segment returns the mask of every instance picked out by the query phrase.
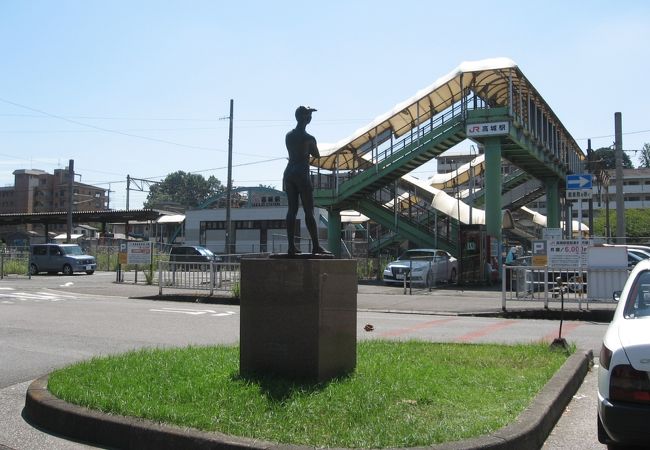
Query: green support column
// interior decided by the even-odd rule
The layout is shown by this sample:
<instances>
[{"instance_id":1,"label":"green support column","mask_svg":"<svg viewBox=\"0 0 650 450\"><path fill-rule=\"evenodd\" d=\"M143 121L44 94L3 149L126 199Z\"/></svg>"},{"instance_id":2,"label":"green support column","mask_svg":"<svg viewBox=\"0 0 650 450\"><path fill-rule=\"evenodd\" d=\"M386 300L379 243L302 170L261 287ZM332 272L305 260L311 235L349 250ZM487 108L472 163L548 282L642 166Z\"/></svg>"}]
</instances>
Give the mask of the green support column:
<instances>
[{"instance_id":1,"label":"green support column","mask_svg":"<svg viewBox=\"0 0 650 450\"><path fill-rule=\"evenodd\" d=\"M332 209L328 209L328 250L335 255L336 258L341 258L341 221L340 210Z\"/></svg>"},{"instance_id":2,"label":"green support column","mask_svg":"<svg viewBox=\"0 0 650 450\"><path fill-rule=\"evenodd\" d=\"M559 186L559 179L546 179L545 182L547 209L547 228L560 228L560 209Z\"/></svg>"},{"instance_id":3,"label":"green support column","mask_svg":"<svg viewBox=\"0 0 650 450\"><path fill-rule=\"evenodd\" d=\"M502 176L501 173L501 141L499 137L486 138L484 142L485 148L485 200L486 228L488 235L501 241L502 220L501 201Z\"/></svg>"}]
</instances>

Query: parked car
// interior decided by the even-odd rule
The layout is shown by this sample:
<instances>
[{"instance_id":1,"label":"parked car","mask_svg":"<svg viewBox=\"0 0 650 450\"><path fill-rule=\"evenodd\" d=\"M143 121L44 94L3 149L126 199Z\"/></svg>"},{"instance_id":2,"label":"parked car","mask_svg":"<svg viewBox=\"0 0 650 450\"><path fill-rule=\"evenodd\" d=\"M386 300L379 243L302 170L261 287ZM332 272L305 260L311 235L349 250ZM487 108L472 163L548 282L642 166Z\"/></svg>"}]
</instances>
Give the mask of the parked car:
<instances>
[{"instance_id":1,"label":"parked car","mask_svg":"<svg viewBox=\"0 0 650 450\"><path fill-rule=\"evenodd\" d=\"M650 257L650 252L647 250L640 249L631 247L628 247L627 250L628 254L632 254L637 256L641 259L649 259Z\"/></svg>"},{"instance_id":2,"label":"parked car","mask_svg":"<svg viewBox=\"0 0 650 450\"><path fill-rule=\"evenodd\" d=\"M612 320L605 334L600 354L600 365L598 371L598 412L597 421L599 442L608 444L612 448L618 445L639 445L647 449L650 444L650 434L648 430L650 419L650 259L645 259L636 265L625 284Z\"/></svg>"},{"instance_id":3,"label":"parked car","mask_svg":"<svg viewBox=\"0 0 650 450\"><path fill-rule=\"evenodd\" d=\"M221 262L221 258L205 247L199 246L178 246L172 248L170 252L170 266L173 270L177 269L175 263L201 263L208 264L212 262Z\"/></svg>"},{"instance_id":4,"label":"parked car","mask_svg":"<svg viewBox=\"0 0 650 450\"><path fill-rule=\"evenodd\" d=\"M36 275L41 272L56 273L61 272L65 275L71 275L76 272L84 272L89 275L93 274L97 266L95 257L84 253L80 246L76 244L35 244L30 246L30 264L29 269L31 274Z\"/></svg>"},{"instance_id":5,"label":"parked car","mask_svg":"<svg viewBox=\"0 0 650 450\"><path fill-rule=\"evenodd\" d=\"M626 248L628 257L628 268L631 269L641 260L650 258L650 247L639 245L631 245L609 244L603 244L603 246L610 247L622 247Z\"/></svg>"},{"instance_id":6,"label":"parked car","mask_svg":"<svg viewBox=\"0 0 650 450\"><path fill-rule=\"evenodd\" d=\"M457 259L447 252L443 250L433 249L411 249L402 254L398 259L389 263L386 267L383 273L383 279L385 284L403 284L406 276L406 280L415 283L423 283L430 286L436 282L443 281L454 283L457 281L458 271L458 264Z\"/></svg>"}]
</instances>

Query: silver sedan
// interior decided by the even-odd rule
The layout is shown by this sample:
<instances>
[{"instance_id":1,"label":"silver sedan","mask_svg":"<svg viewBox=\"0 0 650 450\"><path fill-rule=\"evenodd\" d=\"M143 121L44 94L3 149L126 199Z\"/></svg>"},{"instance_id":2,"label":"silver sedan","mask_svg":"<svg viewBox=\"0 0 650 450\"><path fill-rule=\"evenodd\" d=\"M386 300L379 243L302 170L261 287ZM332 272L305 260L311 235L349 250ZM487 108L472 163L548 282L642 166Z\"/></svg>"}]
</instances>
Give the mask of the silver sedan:
<instances>
[{"instance_id":1,"label":"silver sedan","mask_svg":"<svg viewBox=\"0 0 650 450\"><path fill-rule=\"evenodd\" d=\"M447 252L443 250L435 249L412 249L407 251L396 260L389 263L386 267L383 273L383 279L385 284L401 284L405 281L415 283L424 284L431 286L441 281L445 281L451 283L456 283L458 274L458 264L457 259Z\"/></svg>"}]
</instances>

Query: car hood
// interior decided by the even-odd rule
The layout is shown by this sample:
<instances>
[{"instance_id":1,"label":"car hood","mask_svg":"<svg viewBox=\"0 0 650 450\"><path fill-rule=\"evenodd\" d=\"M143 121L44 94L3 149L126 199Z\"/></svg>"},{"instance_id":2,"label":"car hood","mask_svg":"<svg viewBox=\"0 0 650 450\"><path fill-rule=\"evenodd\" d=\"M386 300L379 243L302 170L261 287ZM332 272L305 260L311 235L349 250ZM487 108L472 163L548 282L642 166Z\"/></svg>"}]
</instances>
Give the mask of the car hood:
<instances>
[{"instance_id":1,"label":"car hood","mask_svg":"<svg viewBox=\"0 0 650 450\"><path fill-rule=\"evenodd\" d=\"M407 267L405 268L411 267L415 268L427 266L429 265L429 261L419 260L397 260L389 263L388 266L389 268L394 267Z\"/></svg>"},{"instance_id":2,"label":"car hood","mask_svg":"<svg viewBox=\"0 0 650 450\"><path fill-rule=\"evenodd\" d=\"M624 326L620 326L618 330L618 335L622 346L632 366L637 370L650 371L650 333L648 332L650 325L650 317L645 318L629 319L625 321Z\"/></svg>"}]
</instances>

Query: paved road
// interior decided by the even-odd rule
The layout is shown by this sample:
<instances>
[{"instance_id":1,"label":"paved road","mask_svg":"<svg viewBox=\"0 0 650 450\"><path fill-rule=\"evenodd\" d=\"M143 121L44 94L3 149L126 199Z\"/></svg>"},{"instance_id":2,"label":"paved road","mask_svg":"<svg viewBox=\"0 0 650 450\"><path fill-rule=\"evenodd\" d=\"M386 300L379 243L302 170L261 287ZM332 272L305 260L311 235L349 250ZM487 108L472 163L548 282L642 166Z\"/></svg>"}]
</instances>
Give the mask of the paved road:
<instances>
[{"instance_id":1,"label":"paved road","mask_svg":"<svg viewBox=\"0 0 650 450\"><path fill-rule=\"evenodd\" d=\"M157 288L139 285L115 285L112 274L98 273L92 276L79 275L71 277L45 276L28 279L5 279L0 282L0 391L0 443L16 449L75 449L88 447L51 436L30 427L20 416L26 388L31 380L56 368L97 355L116 353L147 346L173 346L237 342L239 330L239 307L227 300L214 304L132 299L127 297L157 294ZM454 289L404 296L401 289L378 286L360 286L358 298L358 338L424 339L435 341L468 342L514 342L549 341L558 335L558 321L459 316L473 310L487 312L501 310L499 292L479 292ZM605 448L596 441L595 420L595 382L590 374L547 443L545 449L578 448ZM563 329L566 338L581 348L592 349L597 354L606 325L586 322L565 322ZM373 324L374 332L364 332L363 326Z\"/></svg>"}]
</instances>

